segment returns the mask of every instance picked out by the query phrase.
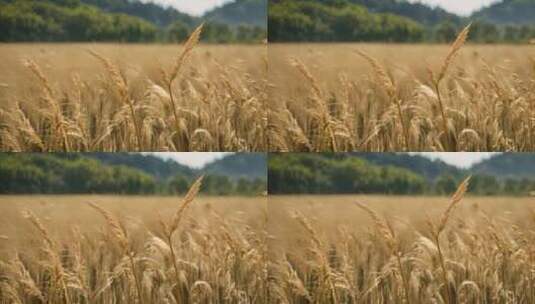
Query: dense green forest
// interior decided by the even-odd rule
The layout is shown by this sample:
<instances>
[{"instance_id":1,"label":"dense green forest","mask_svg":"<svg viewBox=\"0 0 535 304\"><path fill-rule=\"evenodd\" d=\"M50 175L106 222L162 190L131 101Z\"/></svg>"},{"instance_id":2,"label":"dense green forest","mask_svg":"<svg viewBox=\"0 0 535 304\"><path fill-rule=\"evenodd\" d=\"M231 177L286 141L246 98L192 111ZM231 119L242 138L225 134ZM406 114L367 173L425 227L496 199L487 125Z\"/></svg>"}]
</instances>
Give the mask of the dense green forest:
<instances>
[{"instance_id":1,"label":"dense green forest","mask_svg":"<svg viewBox=\"0 0 535 304\"><path fill-rule=\"evenodd\" d=\"M359 157L366 160L371 164L382 166L392 166L409 170L417 173L429 180L435 181L440 175L447 174L457 176L463 175L457 167L450 165L439 159L434 160L418 155L413 155L405 153L375 153L355 152L348 155Z\"/></svg>"},{"instance_id":2,"label":"dense green forest","mask_svg":"<svg viewBox=\"0 0 535 304\"><path fill-rule=\"evenodd\" d=\"M0 194L134 194L157 194L161 195L180 194L184 193L197 176L205 175L201 192L210 195L257 195L266 191L266 179L257 177L256 173L245 172L238 167L238 174L233 173L234 169L232 165L224 166L225 170L213 170L208 174L204 169L196 170L154 156L129 153L51 153L42 154L36 153L1 153L0 158ZM254 161L250 156L246 156L247 161L266 164L265 157L261 154L253 155ZM235 163L242 155L237 154L215 161L212 165L226 162L226 158Z\"/></svg>"},{"instance_id":3,"label":"dense green forest","mask_svg":"<svg viewBox=\"0 0 535 304\"><path fill-rule=\"evenodd\" d=\"M109 153L92 152L88 153L55 153L55 156L58 157L70 159L83 157L96 159L105 165L112 166L124 166L139 170L145 173L153 176L158 180L165 180L177 174L190 178L192 178L199 173L190 167L180 164L173 160L169 159L165 160L159 157L151 155L136 153ZM226 172L217 172L217 174L226 174Z\"/></svg>"},{"instance_id":4,"label":"dense green forest","mask_svg":"<svg viewBox=\"0 0 535 304\"><path fill-rule=\"evenodd\" d=\"M270 154L268 164L268 190L270 194L295 193L333 194L356 193L420 194L425 190L426 182L425 178L408 170L391 166L380 166L372 165L363 159L356 157L341 157L341 154L300 153L285 153L281 154Z\"/></svg>"},{"instance_id":5,"label":"dense green forest","mask_svg":"<svg viewBox=\"0 0 535 304\"><path fill-rule=\"evenodd\" d=\"M250 6L249 2L261 2L266 0L257 0L239 1L225 5L210 12L213 17L193 17L171 8L164 8L152 3L143 3L137 0L43 0L39 1L31 0L0 0L0 41L8 42L23 41L99 41L130 42L180 42L186 39L194 28L204 21L205 25L201 40L205 42L215 43L248 42L259 42L266 38L265 17L263 21L264 27L243 18L237 19L240 14L236 13Z\"/></svg>"},{"instance_id":6,"label":"dense green forest","mask_svg":"<svg viewBox=\"0 0 535 304\"><path fill-rule=\"evenodd\" d=\"M190 26L194 26L198 22L197 18L191 16L180 12L170 7L163 7L154 3L126 0L81 0L81 2L87 4L95 6L109 13L121 13L141 18L154 24L160 27L166 27L176 21L180 21Z\"/></svg>"},{"instance_id":7,"label":"dense green forest","mask_svg":"<svg viewBox=\"0 0 535 304\"><path fill-rule=\"evenodd\" d=\"M389 40L397 42L408 41L418 41L422 39L424 32L423 26L407 18L389 14L382 14L370 13L365 7L342 0L332 1L288 0L282 1L271 1L268 18L268 33L269 41L277 42L282 41L379 41Z\"/></svg>"},{"instance_id":8,"label":"dense green forest","mask_svg":"<svg viewBox=\"0 0 535 304\"><path fill-rule=\"evenodd\" d=\"M469 169L463 170L446 164L438 160L433 161L418 155L387 153L344 153L340 154L326 153L307 154L303 153L292 153L288 154L270 154L268 164L268 190L270 194L297 194L301 193L318 194L367 194L371 193L392 194L449 194L455 191L458 184L467 176L471 175L470 193L477 195L528 195L535 190L535 170L529 175L516 175L500 172L501 168L507 163L507 172L526 170L525 168L535 168L535 156L527 154L523 155L507 154L498 155L482 162Z\"/></svg>"},{"instance_id":9,"label":"dense green forest","mask_svg":"<svg viewBox=\"0 0 535 304\"><path fill-rule=\"evenodd\" d=\"M451 42L463 26L472 23L469 40L478 43L526 43L535 37L535 21L532 17L535 13L535 0L504 0L475 13L469 17L460 17L439 8L432 8L420 3L396 0L271 0L268 18L269 25L268 36L270 42L291 42L308 41L312 42L349 41L412 42Z\"/></svg>"},{"instance_id":10,"label":"dense green forest","mask_svg":"<svg viewBox=\"0 0 535 304\"><path fill-rule=\"evenodd\" d=\"M371 12L389 13L406 17L428 26L433 26L442 22L447 21L457 24L462 24L462 18L454 14L450 13L439 7L433 8L421 3L395 0L350 0L351 3L364 6Z\"/></svg>"}]
</instances>

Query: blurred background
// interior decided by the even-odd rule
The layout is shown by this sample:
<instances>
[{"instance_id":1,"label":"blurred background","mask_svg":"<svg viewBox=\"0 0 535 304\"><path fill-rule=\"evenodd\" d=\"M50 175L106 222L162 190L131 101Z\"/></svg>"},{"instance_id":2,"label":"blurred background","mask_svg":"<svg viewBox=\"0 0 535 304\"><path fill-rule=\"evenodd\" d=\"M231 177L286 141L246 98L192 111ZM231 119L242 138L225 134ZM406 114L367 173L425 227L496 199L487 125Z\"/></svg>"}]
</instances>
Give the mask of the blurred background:
<instances>
[{"instance_id":1,"label":"blurred background","mask_svg":"<svg viewBox=\"0 0 535 304\"><path fill-rule=\"evenodd\" d=\"M172 1L104 0L0 0L0 41L7 42L39 41L70 42L159 42L171 43L184 41L193 29L204 22L205 26L201 41L213 43L249 43L262 42L266 37L267 23L267 0L193 1L176 0Z\"/></svg>"},{"instance_id":2,"label":"blurred background","mask_svg":"<svg viewBox=\"0 0 535 304\"><path fill-rule=\"evenodd\" d=\"M268 186L270 194L380 194L403 195L450 195L456 190L461 181L472 175L468 194L487 196L524 196L535 195L535 154L526 153L330 153L282 153L269 155Z\"/></svg>"},{"instance_id":3,"label":"blurred background","mask_svg":"<svg viewBox=\"0 0 535 304\"><path fill-rule=\"evenodd\" d=\"M466 1L443 0L279 0L269 0L269 42L295 42L299 41L318 42L366 41L387 42L449 42L454 40L459 30L470 22L472 25L469 41L481 43L530 43L535 36L535 1L527 0L488 0Z\"/></svg>"},{"instance_id":4,"label":"blurred background","mask_svg":"<svg viewBox=\"0 0 535 304\"><path fill-rule=\"evenodd\" d=\"M266 156L262 153L132 153L0 153L0 194L117 194L140 195L169 195L184 194L198 176L205 175L201 190L201 194L220 196L228 195L251 196L260 195L266 191L266 179L267 173Z\"/></svg>"}]
</instances>

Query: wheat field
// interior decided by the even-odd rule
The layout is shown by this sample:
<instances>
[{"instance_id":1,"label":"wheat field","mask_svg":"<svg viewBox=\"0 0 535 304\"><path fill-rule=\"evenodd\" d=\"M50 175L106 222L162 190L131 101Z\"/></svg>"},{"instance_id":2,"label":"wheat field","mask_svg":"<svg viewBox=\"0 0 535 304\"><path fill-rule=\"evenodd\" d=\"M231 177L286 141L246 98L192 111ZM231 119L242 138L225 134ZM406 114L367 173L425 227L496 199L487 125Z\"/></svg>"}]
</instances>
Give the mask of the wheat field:
<instances>
[{"instance_id":1,"label":"wheat field","mask_svg":"<svg viewBox=\"0 0 535 304\"><path fill-rule=\"evenodd\" d=\"M533 198L511 197L465 197L468 182L463 183L451 197L357 195L241 197L196 197L200 184L198 180L183 198L167 197L66 195L62 196L1 196L0 202L0 303L404 303L534 303L535 293L535 207Z\"/></svg>"},{"instance_id":2,"label":"wheat field","mask_svg":"<svg viewBox=\"0 0 535 304\"><path fill-rule=\"evenodd\" d=\"M0 65L0 151L29 151L38 152L63 151L267 151L265 133L267 121L266 45L197 45L201 27L182 45L102 44L0 44L0 53L3 59Z\"/></svg>"},{"instance_id":3,"label":"wheat field","mask_svg":"<svg viewBox=\"0 0 535 304\"><path fill-rule=\"evenodd\" d=\"M168 197L80 196L0 196L0 303L233 303L263 303L267 297L266 198L218 197L195 197L199 184L196 183L184 198Z\"/></svg>"},{"instance_id":4,"label":"wheat field","mask_svg":"<svg viewBox=\"0 0 535 304\"><path fill-rule=\"evenodd\" d=\"M269 230L273 237L270 243L271 257L269 270L274 279L272 294L272 303L490 303L534 303L535 296L535 201L531 198L487 197L463 197L465 189L462 184L452 197L406 197L350 195L328 196L273 196L269 198L271 222L276 222Z\"/></svg>"},{"instance_id":5,"label":"wheat field","mask_svg":"<svg viewBox=\"0 0 535 304\"><path fill-rule=\"evenodd\" d=\"M269 44L270 73L268 77L272 86L270 90L269 143L271 151L420 151L535 151L535 47L527 45L482 45L464 44L470 28L466 28L452 45L364 44Z\"/></svg>"}]
</instances>

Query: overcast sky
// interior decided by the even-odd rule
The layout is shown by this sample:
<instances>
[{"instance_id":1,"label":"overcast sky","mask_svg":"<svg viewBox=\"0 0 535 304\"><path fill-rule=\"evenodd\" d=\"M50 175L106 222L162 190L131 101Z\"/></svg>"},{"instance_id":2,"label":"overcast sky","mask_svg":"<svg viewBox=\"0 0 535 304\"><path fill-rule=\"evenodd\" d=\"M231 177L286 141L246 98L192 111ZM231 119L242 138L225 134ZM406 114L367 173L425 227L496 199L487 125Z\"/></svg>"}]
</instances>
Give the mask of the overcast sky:
<instances>
[{"instance_id":1,"label":"overcast sky","mask_svg":"<svg viewBox=\"0 0 535 304\"><path fill-rule=\"evenodd\" d=\"M179 10L179 11L198 16L211 9L215 7L223 4L231 0L141 0L144 2L154 2L168 6L172 6Z\"/></svg>"},{"instance_id":2,"label":"overcast sky","mask_svg":"<svg viewBox=\"0 0 535 304\"><path fill-rule=\"evenodd\" d=\"M189 166L195 168L200 168L206 164L223 157L225 154L229 154L231 153L215 152L187 152L182 153L178 152L177 153L169 152L162 152L158 153L148 153L167 159L172 159L176 161L181 164Z\"/></svg>"},{"instance_id":3,"label":"overcast sky","mask_svg":"<svg viewBox=\"0 0 535 304\"><path fill-rule=\"evenodd\" d=\"M484 159L488 158L497 153L491 153L485 152L477 153L459 152L455 153L443 152L433 152L425 153L410 153L413 154L420 154L432 159L440 159L449 164L462 168L467 168L476 163Z\"/></svg>"},{"instance_id":4,"label":"overcast sky","mask_svg":"<svg viewBox=\"0 0 535 304\"><path fill-rule=\"evenodd\" d=\"M195 168L199 168L230 153L212 152L201 152L179 153L163 152L161 153L150 153L166 159L173 159L179 163ZM466 168L497 153L451 153L441 152L425 153L410 153L413 154L420 154L432 159L440 159L449 164L462 168Z\"/></svg>"},{"instance_id":5,"label":"overcast sky","mask_svg":"<svg viewBox=\"0 0 535 304\"><path fill-rule=\"evenodd\" d=\"M428 4L434 6L440 6L445 9L451 12L462 15L468 15L484 6L487 6L492 3L499 0L408 0L411 2L419 2Z\"/></svg>"},{"instance_id":6,"label":"overcast sky","mask_svg":"<svg viewBox=\"0 0 535 304\"><path fill-rule=\"evenodd\" d=\"M474 11L482 7L498 1L499 0L408 0L411 2L420 2L435 6L440 6L448 11L462 15L468 15ZM168 6L172 6L183 12L185 12L194 15L201 15L205 12L217 6L219 6L232 0L141 0L145 2L156 2Z\"/></svg>"}]
</instances>

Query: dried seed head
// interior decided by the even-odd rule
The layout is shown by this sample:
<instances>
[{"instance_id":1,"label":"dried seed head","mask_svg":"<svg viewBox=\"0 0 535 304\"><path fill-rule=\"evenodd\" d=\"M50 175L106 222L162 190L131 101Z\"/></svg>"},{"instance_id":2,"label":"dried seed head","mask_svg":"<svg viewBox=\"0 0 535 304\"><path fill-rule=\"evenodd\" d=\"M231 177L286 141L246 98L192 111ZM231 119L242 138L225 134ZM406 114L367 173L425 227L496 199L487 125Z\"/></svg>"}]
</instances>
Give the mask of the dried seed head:
<instances>
[{"instance_id":1,"label":"dried seed head","mask_svg":"<svg viewBox=\"0 0 535 304\"><path fill-rule=\"evenodd\" d=\"M471 23L461 31L452 45L449 52L444 61L437 78L434 82L438 83L444 78L447 72L448 68L451 64L454 59L457 55L459 51L465 43L468 37L469 32L471 25Z\"/></svg>"}]
</instances>

